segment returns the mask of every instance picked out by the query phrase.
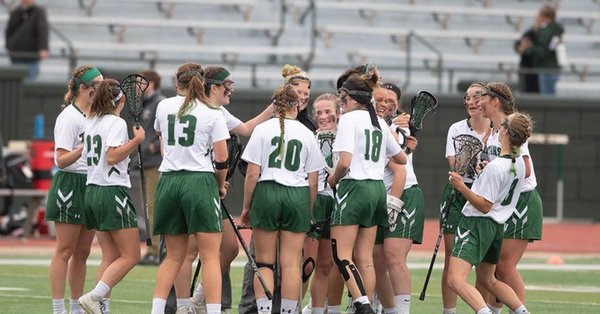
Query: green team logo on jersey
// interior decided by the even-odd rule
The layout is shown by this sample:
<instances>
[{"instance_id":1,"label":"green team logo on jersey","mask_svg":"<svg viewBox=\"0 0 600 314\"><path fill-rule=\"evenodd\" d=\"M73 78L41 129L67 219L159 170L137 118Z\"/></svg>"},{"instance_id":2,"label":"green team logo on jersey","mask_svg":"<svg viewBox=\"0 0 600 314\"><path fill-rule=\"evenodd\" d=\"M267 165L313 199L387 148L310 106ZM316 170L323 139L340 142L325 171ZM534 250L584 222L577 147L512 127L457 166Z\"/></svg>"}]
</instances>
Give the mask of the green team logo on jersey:
<instances>
[{"instance_id":1,"label":"green team logo on jersey","mask_svg":"<svg viewBox=\"0 0 600 314\"><path fill-rule=\"evenodd\" d=\"M365 129L364 131L366 139L365 153L364 154L365 160L369 161L370 160L374 162L378 162L379 161L383 136L381 130L376 130L370 131L369 129Z\"/></svg>"},{"instance_id":2,"label":"green team logo on jersey","mask_svg":"<svg viewBox=\"0 0 600 314\"><path fill-rule=\"evenodd\" d=\"M500 156L501 147L493 146L489 146L485 149L485 153L486 153L490 156Z\"/></svg>"},{"instance_id":3,"label":"green team logo on jersey","mask_svg":"<svg viewBox=\"0 0 600 314\"><path fill-rule=\"evenodd\" d=\"M297 171L300 166L300 153L302 149L302 143L298 140L294 139L290 140L286 143L281 144L280 138L281 137L277 136L272 138L271 143L272 147L274 147L273 151L270 153L268 167L271 168L282 168L282 163L286 170L293 171ZM280 154L281 150L281 145L283 145L284 152L285 152L284 156Z\"/></svg>"}]
</instances>

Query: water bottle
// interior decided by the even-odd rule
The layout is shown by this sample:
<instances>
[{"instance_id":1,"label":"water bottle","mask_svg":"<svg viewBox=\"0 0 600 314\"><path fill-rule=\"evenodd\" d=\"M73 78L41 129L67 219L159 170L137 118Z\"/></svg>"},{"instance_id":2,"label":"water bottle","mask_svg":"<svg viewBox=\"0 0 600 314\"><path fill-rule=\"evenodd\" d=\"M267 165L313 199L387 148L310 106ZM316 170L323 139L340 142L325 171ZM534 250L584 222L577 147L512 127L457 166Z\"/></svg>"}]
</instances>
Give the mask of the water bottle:
<instances>
[{"instance_id":1,"label":"water bottle","mask_svg":"<svg viewBox=\"0 0 600 314\"><path fill-rule=\"evenodd\" d=\"M40 114L35 115L34 120L34 131L33 138L39 140L44 138L44 115L40 113Z\"/></svg>"}]
</instances>

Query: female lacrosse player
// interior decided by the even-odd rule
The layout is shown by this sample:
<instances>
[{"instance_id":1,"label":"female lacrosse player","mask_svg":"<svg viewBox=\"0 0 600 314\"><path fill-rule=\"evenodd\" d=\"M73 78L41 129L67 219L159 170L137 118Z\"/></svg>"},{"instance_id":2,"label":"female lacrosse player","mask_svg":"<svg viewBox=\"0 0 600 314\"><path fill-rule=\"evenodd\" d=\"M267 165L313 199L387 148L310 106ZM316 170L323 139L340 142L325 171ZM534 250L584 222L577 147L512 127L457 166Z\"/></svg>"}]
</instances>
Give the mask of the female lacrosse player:
<instances>
[{"instance_id":1,"label":"female lacrosse player","mask_svg":"<svg viewBox=\"0 0 600 314\"><path fill-rule=\"evenodd\" d=\"M154 230L155 234L163 234L168 250L167 255L157 271L152 313L163 313L169 292L186 255L189 233L195 236L202 265L202 276L205 287L204 291L207 313L213 314L221 312L221 270L219 262L219 250L221 243L223 229L219 198L226 196L225 179L227 168L227 152L226 141L229 135L221 110L217 107L213 107L204 90L204 71L199 64L187 63L180 66L176 74L178 96L165 99L158 105L155 123L155 129L161 137L164 157L159 170L161 174L156 193L155 225ZM214 167L210 151L214 151Z\"/></svg>"},{"instance_id":2,"label":"female lacrosse player","mask_svg":"<svg viewBox=\"0 0 600 314\"><path fill-rule=\"evenodd\" d=\"M311 88L311 81L307 74L298 67L287 64L282 67L282 75L284 78L284 83L292 85L297 93L300 101L300 110L296 119L312 131L316 131L316 127L309 115L308 108L308 104Z\"/></svg>"},{"instance_id":3,"label":"female lacrosse player","mask_svg":"<svg viewBox=\"0 0 600 314\"><path fill-rule=\"evenodd\" d=\"M297 306L301 284L300 271L300 264L305 233L310 230L310 213L315 201L317 190L318 171L324 168L325 164L314 135L296 119L301 105L298 95L291 85L286 84L275 92L272 99L279 118L273 118L256 127L242 156L248 163L244 192L243 208L241 219L242 223L249 223L254 229L256 264L272 292L274 285L273 267L276 256L276 243L279 238L280 255L279 260L282 274L281 301L281 313L293 313ZM255 280L254 284L258 313L271 313L272 302L266 298L259 282ZM280 128L280 135L274 137L273 132L275 128Z\"/></svg>"},{"instance_id":4,"label":"female lacrosse player","mask_svg":"<svg viewBox=\"0 0 600 314\"><path fill-rule=\"evenodd\" d=\"M86 117L89 113L95 87L103 78L101 72L88 64L77 68L73 73L68 85L68 90L64 98L64 106L55 123L54 134L55 143L54 162L61 169L54 175L48 196L45 220L55 222L57 245L50 265L49 274L54 314L66 314L64 299L65 282L68 273L71 298L70 303L70 313L84 313L77 302L83 293L86 271L86 263L95 231L85 229L84 199L86 176L86 164L82 152Z\"/></svg>"},{"instance_id":5,"label":"female lacrosse player","mask_svg":"<svg viewBox=\"0 0 600 314\"><path fill-rule=\"evenodd\" d=\"M477 289L467 283L467 278L471 269L475 264L477 275L477 282L507 306L515 313L529 313L523 303L509 286L495 278L494 272L500 255L503 233L503 225L511 216L518 200L518 195L525 180L525 162L519 154L519 148L524 144L531 133L531 120L527 115L515 113L503 119L499 133L499 138L501 145L499 156L487 164L470 189L464 182L462 176L455 172L449 172L449 183L468 199L462 211L464 216L456 228L454 245L449 263L447 279L449 287L455 292L474 310L479 314L493 313L488 307L484 299ZM487 101L482 98L481 102Z\"/></svg>"},{"instance_id":6,"label":"female lacrosse player","mask_svg":"<svg viewBox=\"0 0 600 314\"><path fill-rule=\"evenodd\" d=\"M235 84L229 71L221 66L209 66L204 69L204 85L205 93L212 104L217 104L222 112L231 137L228 141L235 141L235 135L249 137L256 126L270 118L274 112L271 104L258 115L247 122L243 122L229 112L225 107L230 103L230 99L235 89ZM223 236L220 249L220 265L222 273L222 310L231 309L231 284L229 274L230 264L237 257L239 250L237 239L233 227L228 221L227 216L223 212ZM198 255L198 247L194 237L190 235L187 254L175 281L175 289L177 293L177 302L178 308L190 305L189 295L192 264ZM194 293L192 302L197 311L205 311L204 288L200 283ZM233 169L229 169L227 177L233 174ZM236 158L229 151L230 158Z\"/></svg>"},{"instance_id":7,"label":"female lacrosse player","mask_svg":"<svg viewBox=\"0 0 600 314\"><path fill-rule=\"evenodd\" d=\"M454 145L454 138L462 134L468 134L482 140L485 134L489 134L490 128L490 120L483 117L483 112L481 108L478 104L485 89L484 83L477 82L470 85L464 96L464 104L469 117L459 121L451 125L448 131L446 145L446 157L448 160L450 169L454 168L456 151ZM452 198L452 186L448 183L445 188L442 198L442 211L445 205L448 209L442 222L443 226L444 246L445 251L444 258L444 267L442 275L442 290L443 314L456 314L457 295L448 287L447 280L447 269L454 242L454 234L456 226L462 217L461 211L467 201L462 194L456 192ZM470 187L474 179L466 174L463 178L466 185ZM452 201L451 205L446 203Z\"/></svg>"},{"instance_id":8,"label":"female lacrosse player","mask_svg":"<svg viewBox=\"0 0 600 314\"><path fill-rule=\"evenodd\" d=\"M332 190L327 184L328 171L324 169L319 172L318 189L316 201L312 214L314 226L305 241L303 249L303 268L305 272L308 267L316 269L310 285L310 303L303 309L303 313L323 314L328 288L328 278L334 262L331 257L331 245L329 239L330 218L335 203ZM326 163L327 167L331 169L333 165L331 146L335 138L335 134L340 113L340 109L337 105L337 96L327 93L317 97L313 103L314 119L318 125L317 134L317 140ZM303 273L303 282L307 284L310 274Z\"/></svg>"},{"instance_id":9,"label":"female lacrosse player","mask_svg":"<svg viewBox=\"0 0 600 314\"><path fill-rule=\"evenodd\" d=\"M392 313L405 314L409 313L411 297L411 275L406 263L406 259L413 243L421 244L424 225L424 199L422 191L418 185L412 162L413 154L417 144L416 138L411 136L407 124L402 128L392 122L390 129L397 134L400 145L409 148L408 160L405 166L396 165L389 161L384 174L384 180L388 194L388 227L380 227L376 244L375 257L383 262L376 263L377 281L377 292L386 313ZM376 89L375 97L378 113L382 118L400 111L401 107L400 103L401 91L394 83L384 83L381 88Z\"/></svg>"},{"instance_id":10,"label":"female lacrosse player","mask_svg":"<svg viewBox=\"0 0 600 314\"><path fill-rule=\"evenodd\" d=\"M528 147L528 143L526 142L519 149L525 161L526 170L525 181L517 203L512 216L506 222L504 234L503 248L501 252L496 273L497 278L510 286L517 294L522 302L526 301L524 283L516 267L526 249L528 242L541 239L543 212L541 199L536 189L536 178L532 159ZM489 83L480 102L484 115L490 119L494 127L488 139L486 152L490 159L498 157L499 146L499 125L502 119L514 111L514 101L509 87L501 83ZM494 297L490 296L489 300L493 310L499 312L502 304L496 302Z\"/></svg>"},{"instance_id":11,"label":"female lacrosse player","mask_svg":"<svg viewBox=\"0 0 600 314\"><path fill-rule=\"evenodd\" d=\"M373 268L373 249L378 225L387 226L386 190L383 181L383 173L387 156L399 164L406 164L407 159L383 119L377 117L371 101L373 88L378 84L379 78L372 66L364 75L351 75L342 85L338 93L344 114L340 119L333 151L339 158L335 169L328 179L328 184L337 189L335 209L332 214L331 238L333 258L341 275L354 299L354 305L358 313L373 313L367 296L372 294L375 286L375 276ZM357 266L352 262L354 254Z\"/></svg>"},{"instance_id":12,"label":"female lacrosse player","mask_svg":"<svg viewBox=\"0 0 600 314\"><path fill-rule=\"evenodd\" d=\"M86 313L103 313L100 301L111 291L140 260L140 252L136 210L133 205L127 189L131 187L129 175L129 155L145 138L144 128L133 128L134 138L129 141L126 122L119 116L125 104L125 98L117 80L105 79L97 85L85 131L85 144L82 152L87 162L87 186L85 196L86 225L88 229L95 229L102 251L112 262L104 268L99 268L98 273L99 281L93 290L80 298L79 303Z\"/></svg>"}]
</instances>

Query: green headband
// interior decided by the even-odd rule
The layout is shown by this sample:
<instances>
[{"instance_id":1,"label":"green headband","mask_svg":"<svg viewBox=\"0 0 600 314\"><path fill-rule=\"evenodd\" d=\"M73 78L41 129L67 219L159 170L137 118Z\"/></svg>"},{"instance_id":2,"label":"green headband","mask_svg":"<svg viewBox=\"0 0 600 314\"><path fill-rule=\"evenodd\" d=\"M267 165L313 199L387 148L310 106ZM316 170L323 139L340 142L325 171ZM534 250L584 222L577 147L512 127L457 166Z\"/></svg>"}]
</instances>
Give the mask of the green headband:
<instances>
[{"instance_id":1,"label":"green headband","mask_svg":"<svg viewBox=\"0 0 600 314\"><path fill-rule=\"evenodd\" d=\"M91 82L98 76L102 75L100 71L96 68L95 67L90 69L89 69L79 78L74 78L75 82L75 90L78 90L79 87L82 83L87 86Z\"/></svg>"},{"instance_id":2,"label":"green headband","mask_svg":"<svg viewBox=\"0 0 600 314\"><path fill-rule=\"evenodd\" d=\"M228 70L224 69L218 73L213 79L219 81L224 81L230 74L230 72Z\"/></svg>"}]
</instances>

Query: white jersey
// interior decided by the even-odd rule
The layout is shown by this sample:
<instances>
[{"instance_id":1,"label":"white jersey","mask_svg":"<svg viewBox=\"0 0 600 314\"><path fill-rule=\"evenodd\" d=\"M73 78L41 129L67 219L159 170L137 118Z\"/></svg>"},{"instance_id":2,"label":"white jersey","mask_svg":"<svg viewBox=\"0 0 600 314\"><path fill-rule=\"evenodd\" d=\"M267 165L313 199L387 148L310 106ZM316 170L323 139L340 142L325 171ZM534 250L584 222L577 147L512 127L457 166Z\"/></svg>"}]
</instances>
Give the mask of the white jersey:
<instances>
[{"instance_id":1,"label":"white jersey","mask_svg":"<svg viewBox=\"0 0 600 314\"><path fill-rule=\"evenodd\" d=\"M109 148L115 148L125 144L129 141L126 122L121 118L111 114L107 114L102 116L92 118L87 121L85 132L85 143L82 155L86 158L87 168L87 185L93 184L103 186L120 186L131 187L129 173L130 160L129 156L123 160L112 166L107 163L107 152Z\"/></svg>"},{"instance_id":2,"label":"white jersey","mask_svg":"<svg viewBox=\"0 0 600 314\"><path fill-rule=\"evenodd\" d=\"M417 177L414 171L413 162L413 153L409 153L411 154L407 154L407 162L405 166L406 171L406 175L405 184L402 190L405 190L413 186L418 185ZM393 181L393 174L391 170L386 166L384 170L384 182L386 189L389 195ZM390 131L398 133L398 141L400 145L404 145L404 137L399 130L401 129L393 124L390 127ZM410 135L410 130L407 128L402 128L406 135Z\"/></svg>"},{"instance_id":3,"label":"white jersey","mask_svg":"<svg viewBox=\"0 0 600 314\"><path fill-rule=\"evenodd\" d=\"M340 118L335 142L333 146L333 152L339 156L339 152L347 152L352 154L352 159L348 173L341 179L366 180L383 180L383 174L387 158L400 153L401 149L399 144L395 141L391 132L384 120L378 117L378 120L381 130L373 126L368 111L364 110L354 110L344 114Z\"/></svg>"},{"instance_id":4,"label":"white jersey","mask_svg":"<svg viewBox=\"0 0 600 314\"><path fill-rule=\"evenodd\" d=\"M54 153L54 161L56 165L58 165L57 158L58 158L57 149L63 149L68 151L72 151L82 146L84 142L84 135L86 123L86 116L76 105L72 104L63 109L56 120L54 130L54 140L55 144ZM60 170L63 171L74 172L83 174L87 174L87 167L85 157L84 159L83 155L72 164Z\"/></svg>"},{"instance_id":5,"label":"white jersey","mask_svg":"<svg viewBox=\"0 0 600 314\"><path fill-rule=\"evenodd\" d=\"M223 114L220 109L213 109L198 101L187 115L177 119L177 113L185 98L180 95L162 100L158 105L154 126L155 130L161 133L161 140L164 152L163 160L159 168L160 172L182 171L214 172L212 156L213 143L228 139L229 135Z\"/></svg>"},{"instance_id":6,"label":"white jersey","mask_svg":"<svg viewBox=\"0 0 600 314\"><path fill-rule=\"evenodd\" d=\"M454 138L460 135L466 134L473 136L482 141L484 134L480 134L471 127L469 123L469 119L465 119L454 123L450 126L447 134L446 149L445 157L456 156L456 153L454 145ZM469 183L473 182L473 178L465 176L464 177L464 182Z\"/></svg>"},{"instance_id":7,"label":"white jersey","mask_svg":"<svg viewBox=\"0 0 600 314\"><path fill-rule=\"evenodd\" d=\"M530 176L526 178L524 183L522 192L526 192L534 190L537 186L537 182L532 157L530 154L528 147L528 140L519 148L519 154L522 156L528 156L530 166L531 170ZM499 132L492 131L487 141L487 145L486 152L488 153L490 160L491 160L498 156L500 152L501 145L499 141Z\"/></svg>"},{"instance_id":8,"label":"white jersey","mask_svg":"<svg viewBox=\"0 0 600 314\"><path fill-rule=\"evenodd\" d=\"M231 131L241 125L243 122L228 111L224 106L220 106L220 108L223 114L228 131L232 132Z\"/></svg>"},{"instance_id":9,"label":"white jersey","mask_svg":"<svg viewBox=\"0 0 600 314\"><path fill-rule=\"evenodd\" d=\"M471 190L492 203L492 209L486 214L481 212L468 202L463 207L462 212L465 216L474 217L489 217L501 225L508 220L512 214L516 205L525 180L525 165L522 156L515 159L515 172L511 172L512 160L507 156L501 156L488 163L479 176L473 183Z\"/></svg>"},{"instance_id":10,"label":"white jersey","mask_svg":"<svg viewBox=\"0 0 600 314\"><path fill-rule=\"evenodd\" d=\"M284 132L283 151L280 146L280 123L278 118L271 118L255 128L242 155L243 160L261 166L261 172L259 181L274 181L282 185L293 187L308 186L308 173L319 171L325 167L325 162L313 133L297 120L284 119Z\"/></svg>"}]
</instances>

